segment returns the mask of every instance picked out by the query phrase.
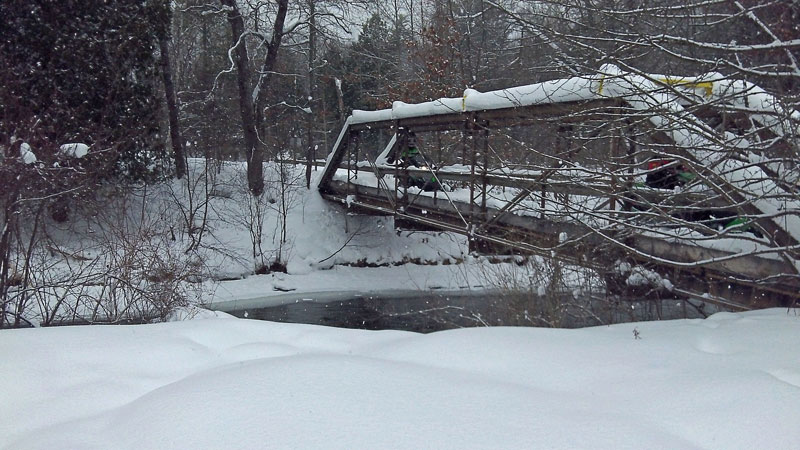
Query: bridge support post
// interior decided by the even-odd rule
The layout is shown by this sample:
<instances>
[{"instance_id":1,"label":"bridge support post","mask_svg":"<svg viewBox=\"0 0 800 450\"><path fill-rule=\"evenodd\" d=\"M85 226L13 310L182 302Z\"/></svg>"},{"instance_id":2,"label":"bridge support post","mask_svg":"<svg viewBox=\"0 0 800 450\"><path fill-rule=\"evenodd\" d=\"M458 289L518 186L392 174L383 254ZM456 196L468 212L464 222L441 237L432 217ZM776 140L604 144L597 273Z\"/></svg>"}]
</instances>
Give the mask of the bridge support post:
<instances>
[{"instance_id":1,"label":"bridge support post","mask_svg":"<svg viewBox=\"0 0 800 450\"><path fill-rule=\"evenodd\" d=\"M481 124L482 130L481 136L482 146L482 165L481 176L482 180L481 209L482 220L487 220L486 210L487 202L487 178L488 164L489 142L489 131L488 124L483 123Z\"/></svg>"},{"instance_id":2,"label":"bridge support post","mask_svg":"<svg viewBox=\"0 0 800 450\"><path fill-rule=\"evenodd\" d=\"M476 149L477 143L475 139L476 126L475 119L475 114L471 112L467 125L466 135L470 141L470 148L471 152L470 157L469 199L468 220L468 226L470 230L474 229L474 220L475 193L476 188L475 183L475 176L477 161L477 151Z\"/></svg>"},{"instance_id":3,"label":"bridge support post","mask_svg":"<svg viewBox=\"0 0 800 450\"><path fill-rule=\"evenodd\" d=\"M404 212L408 203L408 172L402 166L401 162L402 156L402 152L408 148L408 131L406 128L399 126L399 121L395 121L394 127L397 138L397 144L394 157L395 161L395 198L398 192L402 187L402 200L395 201L395 216L397 213L398 208L397 206L399 202L401 206Z\"/></svg>"},{"instance_id":4,"label":"bridge support post","mask_svg":"<svg viewBox=\"0 0 800 450\"><path fill-rule=\"evenodd\" d=\"M348 134L346 146L347 152L347 195L351 194L351 187L355 179L357 179L357 168L358 148L360 141L360 132L356 131ZM352 193L356 193L353 190Z\"/></svg>"}]
</instances>

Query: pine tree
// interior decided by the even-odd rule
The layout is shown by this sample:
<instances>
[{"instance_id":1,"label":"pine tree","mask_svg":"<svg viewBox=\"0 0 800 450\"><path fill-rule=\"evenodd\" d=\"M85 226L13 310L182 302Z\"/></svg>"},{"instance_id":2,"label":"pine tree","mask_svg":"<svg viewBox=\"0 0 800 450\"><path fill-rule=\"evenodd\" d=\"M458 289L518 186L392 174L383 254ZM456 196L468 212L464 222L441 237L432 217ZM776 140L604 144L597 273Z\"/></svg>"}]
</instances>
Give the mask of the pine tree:
<instances>
[{"instance_id":1,"label":"pine tree","mask_svg":"<svg viewBox=\"0 0 800 450\"><path fill-rule=\"evenodd\" d=\"M0 16L5 17L0 33L0 145L10 145L12 136L38 149L37 156L45 161L56 159L60 144L82 141L92 147L96 165L86 169L100 176L123 176L135 179L152 179L166 156L158 124L161 89L156 52L159 35L164 35L169 21L167 4L161 0L139 2L90 0L36 1L9 0L0 3Z\"/></svg>"}]
</instances>

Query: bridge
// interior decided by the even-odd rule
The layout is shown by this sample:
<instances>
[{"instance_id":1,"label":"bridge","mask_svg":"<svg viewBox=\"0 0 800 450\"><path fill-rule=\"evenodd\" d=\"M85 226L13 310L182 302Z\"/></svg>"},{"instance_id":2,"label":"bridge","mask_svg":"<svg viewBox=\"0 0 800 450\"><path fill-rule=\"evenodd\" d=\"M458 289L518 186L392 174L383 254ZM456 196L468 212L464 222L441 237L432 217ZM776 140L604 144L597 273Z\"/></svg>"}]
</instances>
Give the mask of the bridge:
<instances>
[{"instance_id":1,"label":"bridge","mask_svg":"<svg viewBox=\"0 0 800 450\"><path fill-rule=\"evenodd\" d=\"M796 160L800 113L782 109L776 99L753 84L713 74L698 78L625 73L613 66L605 66L595 75L557 80L489 92L465 91L461 98L446 98L419 104L394 103L391 109L355 112L346 120L317 185L324 199L344 205L355 213L393 216L398 227L441 230L466 235L474 250L540 255L595 270L605 278L609 291L624 292L637 284L631 275L634 267L647 283L681 297L694 298L739 310L796 303L800 295L797 258L800 226ZM420 168L409 165L401 156L411 143L419 149Z\"/></svg>"}]
</instances>

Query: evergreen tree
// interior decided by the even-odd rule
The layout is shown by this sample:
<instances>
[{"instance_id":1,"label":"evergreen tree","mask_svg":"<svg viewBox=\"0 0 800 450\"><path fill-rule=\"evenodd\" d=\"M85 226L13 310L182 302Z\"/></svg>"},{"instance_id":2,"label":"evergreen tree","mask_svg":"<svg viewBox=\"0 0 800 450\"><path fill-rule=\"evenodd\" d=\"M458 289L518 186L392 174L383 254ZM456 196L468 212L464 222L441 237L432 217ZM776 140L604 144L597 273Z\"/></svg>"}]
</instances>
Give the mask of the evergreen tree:
<instances>
[{"instance_id":1,"label":"evergreen tree","mask_svg":"<svg viewBox=\"0 0 800 450\"><path fill-rule=\"evenodd\" d=\"M357 41L352 47L349 53L349 58L344 61L348 78L343 88L344 100L347 109L374 109L389 106L387 92L397 80L396 59L392 59L394 44L391 40L391 33L387 25L378 14L373 14L363 26Z\"/></svg>"},{"instance_id":2,"label":"evergreen tree","mask_svg":"<svg viewBox=\"0 0 800 450\"><path fill-rule=\"evenodd\" d=\"M0 14L4 19L0 29L0 145L6 146L9 157L13 151L12 137L26 142L36 149L38 159L46 161L56 158L60 144L80 141L91 146L94 165L85 169L99 176L119 175L135 179L153 178L167 158L158 127L161 88L157 59L158 37L166 34L169 18L168 4L162 0L135 2L119 0L6 0L0 4Z\"/></svg>"}]
</instances>

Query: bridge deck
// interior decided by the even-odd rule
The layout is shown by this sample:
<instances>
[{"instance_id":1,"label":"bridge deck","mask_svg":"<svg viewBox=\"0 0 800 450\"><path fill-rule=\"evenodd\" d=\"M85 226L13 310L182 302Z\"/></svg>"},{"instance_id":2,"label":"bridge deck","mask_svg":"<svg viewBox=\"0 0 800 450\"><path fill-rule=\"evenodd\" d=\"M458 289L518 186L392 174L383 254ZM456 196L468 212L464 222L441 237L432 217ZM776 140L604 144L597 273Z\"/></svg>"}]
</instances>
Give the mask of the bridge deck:
<instances>
[{"instance_id":1,"label":"bridge deck","mask_svg":"<svg viewBox=\"0 0 800 450\"><path fill-rule=\"evenodd\" d=\"M624 230L609 229L603 237L593 228L577 223L513 214L501 214L501 208L488 207L481 210L459 200L449 201L444 197L421 194L415 197L412 204L403 204L401 197L392 202L379 188L333 180L323 198L345 205L353 211L366 214L394 216L405 221L440 230L458 233L476 240L527 253L556 258L569 263L592 268L604 273L612 269L615 260L631 260L646 263L669 279L672 284L685 288L683 293L703 300L721 302L733 307L733 297L738 308L764 306L762 299L754 298L753 290L779 296L785 301L797 295L797 285L793 279L781 280L777 279L769 283L757 283L778 274L791 273L792 267L782 260L750 254L744 254L680 242L670 242L662 237L642 235L625 236ZM611 240L628 247L628 251L621 251ZM489 226L483 226L491 218L496 218ZM653 263L655 257L661 263Z\"/></svg>"}]
</instances>

